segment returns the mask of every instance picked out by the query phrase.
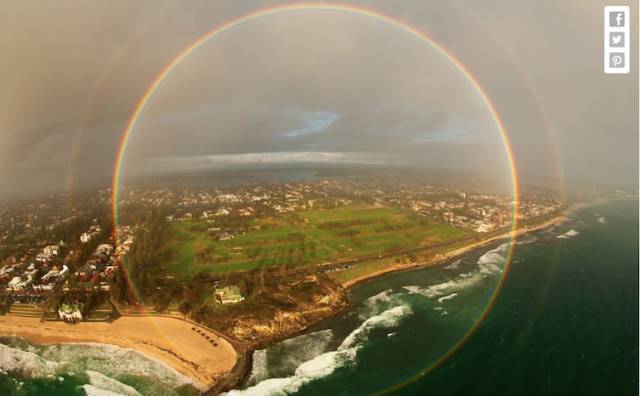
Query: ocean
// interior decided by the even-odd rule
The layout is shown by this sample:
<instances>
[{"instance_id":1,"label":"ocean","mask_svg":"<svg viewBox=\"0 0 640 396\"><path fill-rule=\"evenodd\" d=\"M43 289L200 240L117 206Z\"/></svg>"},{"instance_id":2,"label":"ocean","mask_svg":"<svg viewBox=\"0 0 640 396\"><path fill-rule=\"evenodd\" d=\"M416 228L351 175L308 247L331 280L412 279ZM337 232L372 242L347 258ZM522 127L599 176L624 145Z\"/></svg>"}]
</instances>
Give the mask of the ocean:
<instances>
[{"instance_id":1,"label":"ocean","mask_svg":"<svg viewBox=\"0 0 640 396\"><path fill-rule=\"evenodd\" d=\"M402 395L455 394L459 395L638 394L638 202L617 201L578 210L562 225L525 236L518 242L508 275L491 311L481 320L504 271L507 244L500 243L472 252L441 266L388 275L356 287L351 293L353 308L338 317L322 322L302 335L256 353L248 389L229 392L233 394L361 395L383 393Z\"/></svg>"},{"instance_id":2,"label":"ocean","mask_svg":"<svg viewBox=\"0 0 640 396\"><path fill-rule=\"evenodd\" d=\"M523 236L516 246L514 258L500 292L494 294L505 271L506 242L486 246L439 266L387 275L355 287L350 293L353 304L345 313L317 324L300 335L255 353L252 372L245 389L231 391L230 395L362 395L384 393L403 395L452 394L466 395L511 394L525 395L554 394L638 394L638 202L618 201L579 209L563 225ZM5 339L0 347L0 394L6 395L157 394L192 394L196 391L166 368L133 352L114 349L106 356L102 345L91 346L88 351L70 350L68 346L35 346L16 339Z\"/></svg>"},{"instance_id":3,"label":"ocean","mask_svg":"<svg viewBox=\"0 0 640 396\"><path fill-rule=\"evenodd\" d=\"M177 396L198 395L199 391L191 385L191 381L162 362L147 357L133 350L105 344L70 344L36 345L30 344L19 338L1 338L0 343L0 395L32 395L53 396L74 395L105 396L124 395L128 396L147 395L173 395Z\"/></svg>"}]
</instances>

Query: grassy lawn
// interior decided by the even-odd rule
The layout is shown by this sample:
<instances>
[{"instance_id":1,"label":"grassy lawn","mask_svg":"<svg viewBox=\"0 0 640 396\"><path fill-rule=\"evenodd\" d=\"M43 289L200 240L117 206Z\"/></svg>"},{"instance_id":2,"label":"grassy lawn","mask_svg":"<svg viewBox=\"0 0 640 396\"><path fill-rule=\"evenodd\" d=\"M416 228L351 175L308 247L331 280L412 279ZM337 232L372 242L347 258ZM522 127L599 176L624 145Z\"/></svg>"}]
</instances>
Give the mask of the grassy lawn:
<instances>
[{"instance_id":1,"label":"grassy lawn","mask_svg":"<svg viewBox=\"0 0 640 396\"><path fill-rule=\"evenodd\" d=\"M362 262L352 268L333 273L329 276L342 283L376 273L386 268L393 266L400 266L413 263L407 255L400 255L383 259L367 261ZM468 245L469 241L458 241L446 246L442 246L431 250L427 250L417 253L418 262L422 262L428 258L432 258L437 254L441 254L449 252Z\"/></svg>"},{"instance_id":2,"label":"grassy lawn","mask_svg":"<svg viewBox=\"0 0 640 396\"><path fill-rule=\"evenodd\" d=\"M339 282L342 283L358 278L381 271L381 270L394 264L394 259L383 259L379 260L366 261L352 268L334 273L330 275L333 278Z\"/></svg>"},{"instance_id":3,"label":"grassy lawn","mask_svg":"<svg viewBox=\"0 0 640 396\"><path fill-rule=\"evenodd\" d=\"M363 256L451 241L471 235L472 231L457 229L441 224L430 223L425 219L408 212L386 207L352 206L333 209L302 211L273 218L253 219L247 232L227 241L216 241L210 228L214 226L201 221L172 222L171 227L175 236L166 248L171 250L169 270L184 275L200 272L221 272L245 270L266 266L281 266L294 267Z\"/></svg>"}]
</instances>

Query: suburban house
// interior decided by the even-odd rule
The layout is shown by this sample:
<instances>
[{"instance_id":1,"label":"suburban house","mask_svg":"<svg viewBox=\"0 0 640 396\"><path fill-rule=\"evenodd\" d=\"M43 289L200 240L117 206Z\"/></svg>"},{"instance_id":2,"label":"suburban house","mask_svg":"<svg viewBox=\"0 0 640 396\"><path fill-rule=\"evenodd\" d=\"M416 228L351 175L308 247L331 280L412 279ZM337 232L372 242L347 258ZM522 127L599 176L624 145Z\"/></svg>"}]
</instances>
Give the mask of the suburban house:
<instances>
[{"instance_id":1,"label":"suburban house","mask_svg":"<svg viewBox=\"0 0 640 396\"><path fill-rule=\"evenodd\" d=\"M214 289L214 296L217 303L224 304L230 304L242 302L245 298L241 295L240 288L236 285L232 285Z\"/></svg>"}]
</instances>

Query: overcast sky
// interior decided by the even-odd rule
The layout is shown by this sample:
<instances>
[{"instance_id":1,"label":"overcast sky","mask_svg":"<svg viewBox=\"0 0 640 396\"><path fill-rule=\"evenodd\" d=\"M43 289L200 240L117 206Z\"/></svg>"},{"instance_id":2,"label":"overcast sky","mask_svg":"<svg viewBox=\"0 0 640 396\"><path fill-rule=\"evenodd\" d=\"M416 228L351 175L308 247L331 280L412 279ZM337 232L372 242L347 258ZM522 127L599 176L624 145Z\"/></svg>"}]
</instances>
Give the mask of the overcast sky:
<instances>
[{"instance_id":1,"label":"overcast sky","mask_svg":"<svg viewBox=\"0 0 640 396\"><path fill-rule=\"evenodd\" d=\"M177 67L153 95L135 130L125 160L125 174L226 167L247 163L366 163L479 170L495 176L506 174L504 146L488 110L473 87L443 55L395 26L363 16L325 10L292 12L256 19L233 28L202 46ZM8 2L0 15L0 87L0 198L67 189L67 179L74 175L78 186L110 178L118 142L134 106L163 65L202 34L239 15L283 2L221 1L38 1ZM521 175L555 180L561 168L569 179L636 186L638 165L638 94L636 9L632 8L632 74L604 75L602 68L602 18L604 2L579 0L521 1L419 1L349 2L401 19L424 31L455 54L479 80L505 122Z\"/></svg>"}]
</instances>

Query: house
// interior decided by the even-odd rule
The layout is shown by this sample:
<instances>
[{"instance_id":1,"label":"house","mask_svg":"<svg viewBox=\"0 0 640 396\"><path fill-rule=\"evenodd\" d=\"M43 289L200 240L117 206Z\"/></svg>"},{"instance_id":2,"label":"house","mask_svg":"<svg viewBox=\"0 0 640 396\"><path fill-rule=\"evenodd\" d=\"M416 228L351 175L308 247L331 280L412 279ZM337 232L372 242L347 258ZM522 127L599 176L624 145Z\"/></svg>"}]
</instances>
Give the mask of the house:
<instances>
[{"instance_id":1,"label":"house","mask_svg":"<svg viewBox=\"0 0 640 396\"><path fill-rule=\"evenodd\" d=\"M109 256L113 251L113 246L109 244L101 244L96 248L95 255L98 256L102 255L103 256Z\"/></svg>"},{"instance_id":2,"label":"house","mask_svg":"<svg viewBox=\"0 0 640 396\"><path fill-rule=\"evenodd\" d=\"M14 276L8 284L7 287L8 290L20 290L20 288L19 286L22 281L21 277L17 276L15 278Z\"/></svg>"},{"instance_id":3,"label":"house","mask_svg":"<svg viewBox=\"0 0 640 396\"><path fill-rule=\"evenodd\" d=\"M215 301L221 304L232 304L241 302L245 299L240 292L240 288L236 285L232 285L223 287L220 288L216 288L214 292Z\"/></svg>"},{"instance_id":4,"label":"house","mask_svg":"<svg viewBox=\"0 0 640 396\"><path fill-rule=\"evenodd\" d=\"M60 319L66 322L75 323L82 320L81 306L77 304L62 304L58 310L58 315Z\"/></svg>"},{"instance_id":5,"label":"house","mask_svg":"<svg viewBox=\"0 0 640 396\"><path fill-rule=\"evenodd\" d=\"M92 237L90 233L85 232L81 234L80 239L81 243L86 243L90 241Z\"/></svg>"},{"instance_id":6,"label":"house","mask_svg":"<svg viewBox=\"0 0 640 396\"><path fill-rule=\"evenodd\" d=\"M50 280L52 278L56 279L60 279L64 277L68 272L69 270L67 266L63 264L63 269L61 270L57 270L59 269L55 266L46 274L41 278L41 280L46 282Z\"/></svg>"},{"instance_id":7,"label":"house","mask_svg":"<svg viewBox=\"0 0 640 396\"><path fill-rule=\"evenodd\" d=\"M80 236L80 240L83 244L87 243L91 240L101 232L101 229L99 225L92 225L87 232L85 232Z\"/></svg>"},{"instance_id":8,"label":"house","mask_svg":"<svg viewBox=\"0 0 640 396\"><path fill-rule=\"evenodd\" d=\"M230 214L230 212L229 210L224 208L220 208L215 212L215 216L226 216Z\"/></svg>"}]
</instances>

